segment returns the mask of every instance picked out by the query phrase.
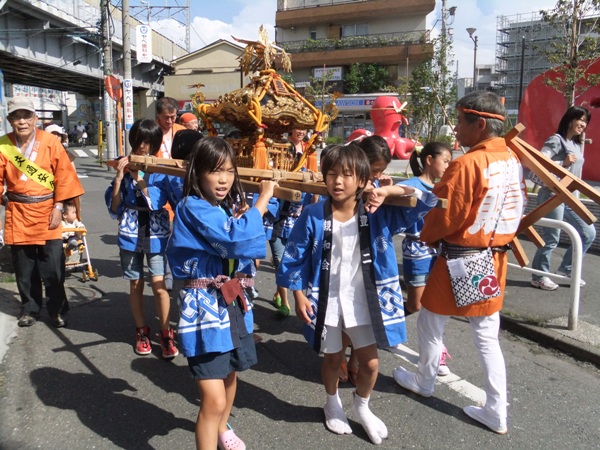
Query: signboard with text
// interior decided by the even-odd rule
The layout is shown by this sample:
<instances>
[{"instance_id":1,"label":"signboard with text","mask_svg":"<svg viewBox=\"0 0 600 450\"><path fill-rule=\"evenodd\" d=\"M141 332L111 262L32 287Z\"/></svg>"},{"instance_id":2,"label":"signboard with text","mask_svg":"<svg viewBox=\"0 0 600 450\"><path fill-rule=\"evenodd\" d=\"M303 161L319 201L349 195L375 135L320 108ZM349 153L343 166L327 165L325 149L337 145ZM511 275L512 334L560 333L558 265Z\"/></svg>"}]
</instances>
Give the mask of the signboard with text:
<instances>
[{"instance_id":1,"label":"signboard with text","mask_svg":"<svg viewBox=\"0 0 600 450\"><path fill-rule=\"evenodd\" d=\"M136 43L137 61L143 63L148 63L152 62L152 29L147 25L136 25Z\"/></svg>"},{"instance_id":2,"label":"signboard with text","mask_svg":"<svg viewBox=\"0 0 600 450\"><path fill-rule=\"evenodd\" d=\"M355 98L341 97L336 100L336 104L337 108L341 111L366 111L370 110L375 101L377 97ZM315 107L320 108L322 104L321 100L317 100L313 103ZM330 100L326 100L325 103L327 104Z\"/></svg>"},{"instance_id":3,"label":"signboard with text","mask_svg":"<svg viewBox=\"0 0 600 450\"><path fill-rule=\"evenodd\" d=\"M123 99L124 103L124 111L125 129L128 130L131 128L134 122L133 92L132 83L132 79L126 79L123 81L124 91Z\"/></svg>"},{"instance_id":4,"label":"signboard with text","mask_svg":"<svg viewBox=\"0 0 600 450\"><path fill-rule=\"evenodd\" d=\"M322 79L324 74L327 81L342 81L342 67L325 67L323 68L317 68L313 69L313 75L315 79Z\"/></svg>"}]
</instances>

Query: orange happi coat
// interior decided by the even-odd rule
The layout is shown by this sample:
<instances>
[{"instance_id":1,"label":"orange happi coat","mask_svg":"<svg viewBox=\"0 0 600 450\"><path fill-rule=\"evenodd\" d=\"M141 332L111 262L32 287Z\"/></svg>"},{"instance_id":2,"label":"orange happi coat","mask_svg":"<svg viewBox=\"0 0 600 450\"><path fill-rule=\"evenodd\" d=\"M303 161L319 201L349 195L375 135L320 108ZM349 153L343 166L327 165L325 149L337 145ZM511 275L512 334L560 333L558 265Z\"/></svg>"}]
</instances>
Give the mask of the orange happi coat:
<instances>
[{"instance_id":1,"label":"orange happi coat","mask_svg":"<svg viewBox=\"0 0 600 450\"><path fill-rule=\"evenodd\" d=\"M5 244L26 245L44 245L47 240L62 238L61 226L49 231L49 219L54 203L59 202L82 195L84 191L77 175L63 146L58 138L50 133L37 129L34 144L34 149L37 153L34 163L41 168L54 175L54 197L38 203L20 203L11 201L6 205ZM48 189L30 178L22 181L21 177L22 173L2 154L0 154L0 185L6 183L8 192L30 196L42 196L52 193ZM13 132L7 135L13 144L17 143Z\"/></svg>"},{"instance_id":2,"label":"orange happi coat","mask_svg":"<svg viewBox=\"0 0 600 450\"><path fill-rule=\"evenodd\" d=\"M466 154L453 161L432 191L439 197L448 199L447 209L434 209L427 214L420 239L430 245L434 245L442 240L452 244L468 247L487 247L501 210L500 218L492 246L501 246L510 243L514 237L523 213L527 196L522 167L516 156L508 150L503 138L490 138L475 146ZM494 252L497 277L503 294L490 300L459 308L455 304L445 257L439 256L431 272L421 301L423 306L432 312L444 315L475 316L487 316L501 310L506 282L507 254ZM509 183L508 191L504 187ZM506 200L502 203L506 193Z\"/></svg>"}]
</instances>

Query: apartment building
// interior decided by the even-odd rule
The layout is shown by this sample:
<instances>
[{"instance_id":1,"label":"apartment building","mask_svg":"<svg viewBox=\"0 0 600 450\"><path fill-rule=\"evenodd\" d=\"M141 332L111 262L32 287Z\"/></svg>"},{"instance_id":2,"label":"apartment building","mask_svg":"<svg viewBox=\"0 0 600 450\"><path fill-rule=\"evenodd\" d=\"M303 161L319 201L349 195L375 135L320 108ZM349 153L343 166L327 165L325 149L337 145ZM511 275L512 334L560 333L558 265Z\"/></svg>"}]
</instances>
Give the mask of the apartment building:
<instances>
[{"instance_id":1,"label":"apartment building","mask_svg":"<svg viewBox=\"0 0 600 450\"><path fill-rule=\"evenodd\" d=\"M293 77L297 85L308 82L311 76L319 79L324 70L331 75L330 82L336 84L336 90L343 90L343 76L352 63L377 63L387 69L391 80L396 80L401 76L410 76L414 68L429 58L433 50L426 24L426 15L435 10L435 0L278 0L276 16L276 42L292 56ZM340 117L333 127L334 134L339 135L339 120L343 121L342 129L345 136L354 128L370 128L369 113L371 101L362 101L359 95L347 102L348 108L342 107ZM342 98L341 105L346 104Z\"/></svg>"}]
</instances>

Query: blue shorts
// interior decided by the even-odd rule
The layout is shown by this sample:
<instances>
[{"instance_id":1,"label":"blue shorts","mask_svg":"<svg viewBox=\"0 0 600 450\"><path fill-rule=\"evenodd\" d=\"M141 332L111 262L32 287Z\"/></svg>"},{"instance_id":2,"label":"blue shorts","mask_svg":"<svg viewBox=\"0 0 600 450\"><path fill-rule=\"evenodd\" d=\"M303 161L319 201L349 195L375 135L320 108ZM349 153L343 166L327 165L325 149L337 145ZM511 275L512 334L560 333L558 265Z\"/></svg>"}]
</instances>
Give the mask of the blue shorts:
<instances>
[{"instance_id":1,"label":"blue shorts","mask_svg":"<svg viewBox=\"0 0 600 450\"><path fill-rule=\"evenodd\" d=\"M166 260L163 253L151 253L133 252L121 249L120 254L121 264L123 272L123 278L130 280L138 280L142 278L143 272L143 260L145 254L148 267L148 270L151 277L160 276L164 276L165 272L165 262Z\"/></svg>"},{"instance_id":2,"label":"blue shorts","mask_svg":"<svg viewBox=\"0 0 600 450\"><path fill-rule=\"evenodd\" d=\"M253 365L257 363L257 357L254 339L254 335L250 333L245 336L240 338L240 346L228 352L222 353L214 352L187 358L190 370L194 379L224 379L232 372L240 372L248 369Z\"/></svg>"},{"instance_id":3,"label":"blue shorts","mask_svg":"<svg viewBox=\"0 0 600 450\"><path fill-rule=\"evenodd\" d=\"M270 247L272 255L272 260L273 266L277 269L282 259L285 248L287 242L287 238L276 237L274 236L269 242Z\"/></svg>"},{"instance_id":4,"label":"blue shorts","mask_svg":"<svg viewBox=\"0 0 600 450\"><path fill-rule=\"evenodd\" d=\"M404 274L404 279L405 283L407 286L418 287L422 287L426 285L426 282L429 274Z\"/></svg>"}]
</instances>

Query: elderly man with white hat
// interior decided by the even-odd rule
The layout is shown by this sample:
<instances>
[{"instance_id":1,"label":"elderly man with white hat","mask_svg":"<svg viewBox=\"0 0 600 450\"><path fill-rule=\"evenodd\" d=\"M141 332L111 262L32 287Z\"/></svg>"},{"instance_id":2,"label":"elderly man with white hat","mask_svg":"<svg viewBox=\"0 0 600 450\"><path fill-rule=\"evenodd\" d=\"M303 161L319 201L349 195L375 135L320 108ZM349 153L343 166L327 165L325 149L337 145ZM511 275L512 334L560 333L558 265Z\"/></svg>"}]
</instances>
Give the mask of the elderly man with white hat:
<instances>
[{"instance_id":1,"label":"elderly man with white hat","mask_svg":"<svg viewBox=\"0 0 600 450\"><path fill-rule=\"evenodd\" d=\"M18 325L24 327L33 325L39 317L43 305L42 280L45 287L48 301L46 306L53 326L60 327L68 325L66 315L69 308L64 287L65 269L61 229L63 202L82 195L84 191L66 152L59 139L52 134L36 128L37 115L32 100L22 97L15 97L8 102L8 119L13 131L0 137L0 185L6 184L8 201L6 205L5 243L10 245L17 284L22 303L22 312L18 320Z\"/></svg>"}]
</instances>

